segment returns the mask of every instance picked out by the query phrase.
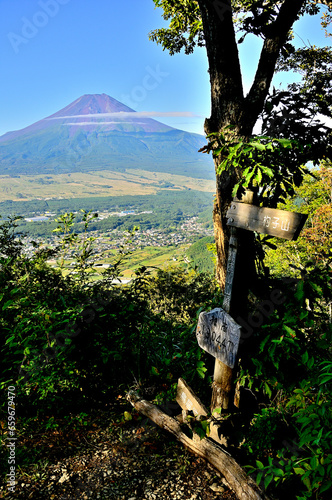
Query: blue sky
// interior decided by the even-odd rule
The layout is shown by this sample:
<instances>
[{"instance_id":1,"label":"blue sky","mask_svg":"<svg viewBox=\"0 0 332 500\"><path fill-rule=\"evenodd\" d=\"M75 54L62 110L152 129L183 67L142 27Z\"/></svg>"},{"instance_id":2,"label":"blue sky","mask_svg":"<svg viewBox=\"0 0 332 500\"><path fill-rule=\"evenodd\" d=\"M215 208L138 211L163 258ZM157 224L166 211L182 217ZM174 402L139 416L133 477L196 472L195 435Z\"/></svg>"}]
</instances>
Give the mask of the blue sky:
<instances>
[{"instance_id":1,"label":"blue sky","mask_svg":"<svg viewBox=\"0 0 332 500\"><path fill-rule=\"evenodd\" d=\"M0 136L8 131L20 129L57 111L84 94L105 93L139 111L182 114L187 116L164 116L156 119L174 127L203 134L204 118L210 115L210 94L205 49L200 49L190 56L182 54L171 57L158 46L148 40L148 32L163 25L160 9L155 9L152 0L31 0L0 0L0 65L1 69L0 92ZM257 61L260 45L255 39L248 38L247 43L240 45L245 89L249 88ZM329 44L320 28L319 19L304 20L295 27L296 39L301 46L301 38L314 44ZM275 83L291 81L291 75L279 74Z\"/></svg>"}]
</instances>

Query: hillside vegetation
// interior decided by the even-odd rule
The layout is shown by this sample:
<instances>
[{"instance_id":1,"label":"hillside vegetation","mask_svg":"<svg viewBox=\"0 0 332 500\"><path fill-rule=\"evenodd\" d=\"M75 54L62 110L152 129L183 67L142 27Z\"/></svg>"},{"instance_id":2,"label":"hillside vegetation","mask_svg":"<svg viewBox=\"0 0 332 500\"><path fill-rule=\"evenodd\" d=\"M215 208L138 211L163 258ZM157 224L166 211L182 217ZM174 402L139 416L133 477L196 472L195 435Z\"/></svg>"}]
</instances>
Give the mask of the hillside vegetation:
<instances>
[{"instance_id":1,"label":"hillside vegetation","mask_svg":"<svg viewBox=\"0 0 332 500\"><path fill-rule=\"evenodd\" d=\"M199 312L222 306L222 296L211 274L174 266L163 269L137 268L131 282L124 286L117 284L129 256L130 236L126 245L116 253L111 266L103 271L99 281L90 281L94 263L94 240L87 229L95 220L94 213L82 212L84 231L80 235L72 231L71 214L59 220L59 246L53 249L37 248L31 257L25 255L13 220L3 221L0 228L1 338L1 387L4 391L1 421L7 438L8 387L15 387L18 436L22 442L36 430L54 437L60 423L72 421L81 432L96 408L125 395L127 389L136 388L146 399L176 407L174 400L178 377L182 376L209 407L214 359L197 346L195 331ZM308 223L299 241L288 243L267 239L263 248L269 247L270 276L265 271L263 300L251 296L248 318L236 318L243 327L237 372L237 379L240 389L240 407L223 416L222 432L229 437L233 455L267 491L271 499L285 498L329 500L332 487L332 424L332 357L331 346L332 334L330 305L332 301L330 232L330 171L322 168L315 179L307 178L293 200L302 211L309 213ZM21 470L51 457L45 448L22 446L15 451ZM75 266L65 275L60 271L68 246L74 247ZM288 274L278 264L289 250L296 262ZM128 406L119 415L119 422L137 418L138 414ZM6 475L8 450L4 447L1 464ZM52 257L58 260L60 269L50 268L46 261ZM203 422L195 430L202 438L208 430ZM325 194L317 202L317 188ZM195 246L205 246L205 240Z\"/></svg>"}]
</instances>

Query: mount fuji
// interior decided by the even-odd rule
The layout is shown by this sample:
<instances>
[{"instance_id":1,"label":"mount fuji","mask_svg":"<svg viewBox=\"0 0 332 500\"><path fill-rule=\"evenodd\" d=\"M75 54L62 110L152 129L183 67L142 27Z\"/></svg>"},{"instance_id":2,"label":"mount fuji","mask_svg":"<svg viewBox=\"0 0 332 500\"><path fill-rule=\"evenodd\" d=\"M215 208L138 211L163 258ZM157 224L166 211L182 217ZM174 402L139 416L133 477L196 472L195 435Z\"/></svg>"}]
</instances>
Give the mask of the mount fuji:
<instances>
[{"instance_id":1,"label":"mount fuji","mask_svg":"<svg viewBox=\"0 0 332 500\"><path fill-rule=\"evenodd\" d=\"M212 158L197 151L207 142L203 136L176 129L161 123L149 117L148 113L137 112L106 94L89 94L82 96L59 111L23 129L6 133L0 137L0 174L13 176L22 175L55 174L106 170L124 172L128 169L143 169L149 171L183 175L195 178L214 179L214 170Z\"/></svg>"}]
</instances>

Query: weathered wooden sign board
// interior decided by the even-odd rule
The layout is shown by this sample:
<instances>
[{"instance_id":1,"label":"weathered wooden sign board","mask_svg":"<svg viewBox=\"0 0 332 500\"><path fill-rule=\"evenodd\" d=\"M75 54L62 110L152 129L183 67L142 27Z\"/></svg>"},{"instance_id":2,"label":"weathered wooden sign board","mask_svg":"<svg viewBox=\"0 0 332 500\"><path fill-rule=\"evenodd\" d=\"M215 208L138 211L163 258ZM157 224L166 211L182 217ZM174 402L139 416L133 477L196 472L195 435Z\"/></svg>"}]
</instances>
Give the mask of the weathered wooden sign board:
<instances>
[{"instance_id":1,"label":"weathered wooden sign board","mask_svg":"<svg viewBox=\"0 0 332 500\"><path fill-rule=\"evenodd\" d=\"M226 215L228 219L227 224L232 226L278 237L289 240L296 240L305 223L308 215L276 209L267 208L234 201L230 205Z\"/></svg>"},{"instance_id":2,"label":"weathered wooden sign board","mask_svg":"<svg viewBox=\"0 0 332 500\"><path fill-rule=\"evenodd\" d=\"M216 308L208 312L202 312L199 317L196 331L196 335L199 346L207 352L231 368L234 368L241 332L241 327L233 320L234 319L221 308Z\"/></svg>"},{"instance_id":3,"label":"weathered wooden sign board","mask_svg":"<svg viewBox=\"0 0 332 500\"><path fill-rule=\"evenodd\" d=\"M206 408L185 381L185 380L179 377L177 388L177 393L176 400L182 409L192 411L196 417L199 415L207 416L208 412Z\"/></svg>"}]
</instances>

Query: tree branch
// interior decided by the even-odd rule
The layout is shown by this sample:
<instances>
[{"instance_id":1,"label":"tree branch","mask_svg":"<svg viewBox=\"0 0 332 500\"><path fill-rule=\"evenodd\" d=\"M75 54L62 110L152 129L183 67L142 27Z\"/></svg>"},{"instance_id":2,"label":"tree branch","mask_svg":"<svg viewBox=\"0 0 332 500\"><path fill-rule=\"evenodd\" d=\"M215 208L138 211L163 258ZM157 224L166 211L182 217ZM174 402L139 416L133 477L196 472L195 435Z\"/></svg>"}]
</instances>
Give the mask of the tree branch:
<instances>
[{"instance_id":1,"label":"tree branch","mask_svg":"<svg viewBox=\"0 0 332 500\"><path fill-rule=\"evenodd\" d=\"M243 135L250 134L263 107L275 70L276 65L280 50L287 40L288 34L300 11L305 4L307 0L285 0L280 9L279 15L273 23L267 27L265 40L260 57L254 81L250 90L245 100L245 110L243 123L246 130L242 130Z\"/></svg>"},{"instance_id":2,"label":"tree branch","mask_svg":"<svg viewBox=\"0 0 332 500\"><path fill-rule=\"evenodd\" d=\"M160 427L172 433L177 439L194 453L208 461L219 471L223 474L230 487L236 494L239 500L270 500L258 486L251 477L247 475L240 465L218 444L211 439L207 438L201 440L195 433L192 440L182 430L179 422L163 412L156 406L145 400L142 400L135 391L131 391L127 394L126 398L135 408L139 412L146 416L154 422Z\"/></svg>"}]
</instances>

